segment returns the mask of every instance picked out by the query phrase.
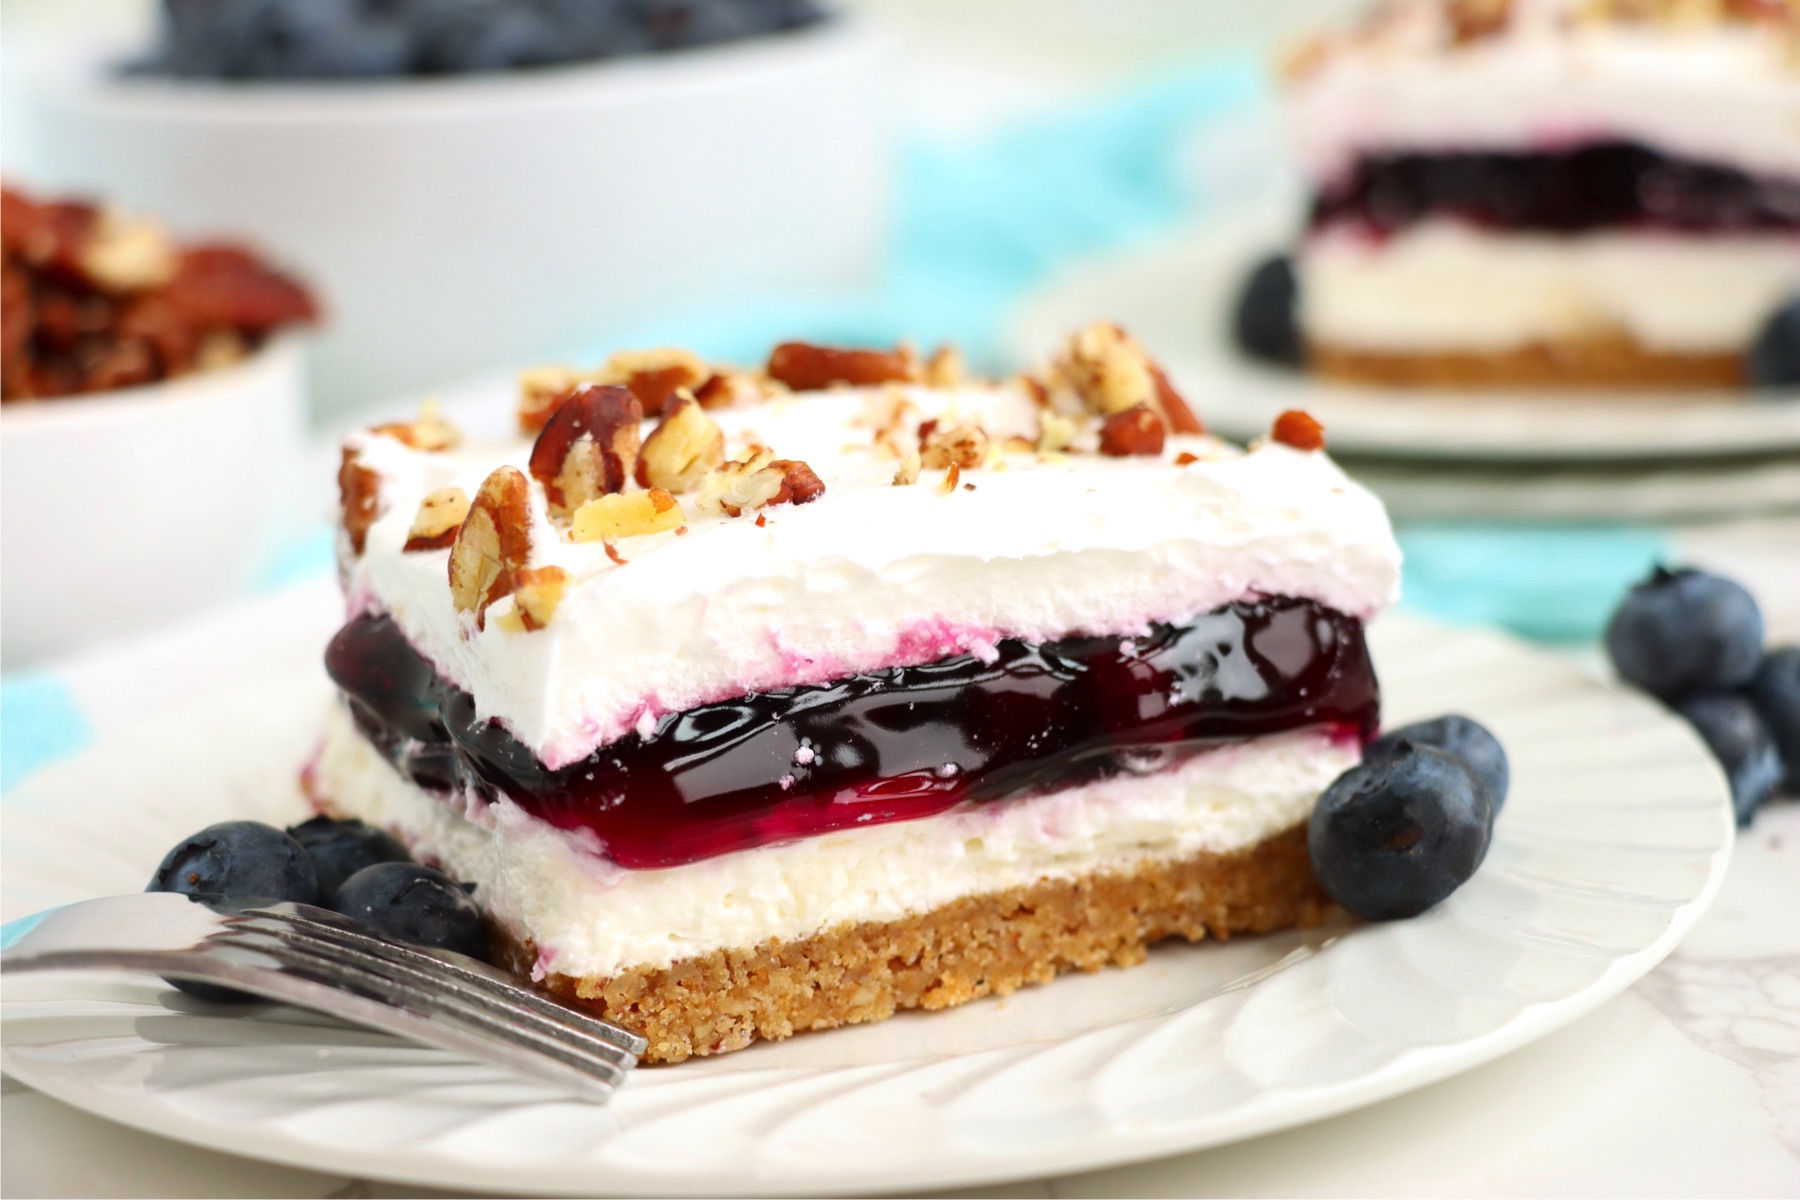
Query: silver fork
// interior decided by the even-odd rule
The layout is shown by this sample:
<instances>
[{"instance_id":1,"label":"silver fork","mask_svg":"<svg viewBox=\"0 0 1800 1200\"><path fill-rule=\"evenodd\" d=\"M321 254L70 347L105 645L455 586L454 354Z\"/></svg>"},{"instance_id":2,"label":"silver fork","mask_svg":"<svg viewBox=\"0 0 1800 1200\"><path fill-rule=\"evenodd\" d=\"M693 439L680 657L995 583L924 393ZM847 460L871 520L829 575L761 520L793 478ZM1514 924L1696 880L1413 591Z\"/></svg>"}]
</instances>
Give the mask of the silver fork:
<instances>
[{"instance_id":1,"label":"silver fork","mask_svg":"<svg viewBox=\"0 0 1800 1200\"><path fill-rule=\"evenodd\" d=\"M88 968L138 970L231 988L325 1013L364 1026L496 1064L566 1088L585 1099L606 1102L647 1047L643 1038L521 986L504 973L461 955L418 948L382 939L354 920L308 905L161 893L107 897L53 909L0 926L0 973Z\"/></svg>"}]
</instances>

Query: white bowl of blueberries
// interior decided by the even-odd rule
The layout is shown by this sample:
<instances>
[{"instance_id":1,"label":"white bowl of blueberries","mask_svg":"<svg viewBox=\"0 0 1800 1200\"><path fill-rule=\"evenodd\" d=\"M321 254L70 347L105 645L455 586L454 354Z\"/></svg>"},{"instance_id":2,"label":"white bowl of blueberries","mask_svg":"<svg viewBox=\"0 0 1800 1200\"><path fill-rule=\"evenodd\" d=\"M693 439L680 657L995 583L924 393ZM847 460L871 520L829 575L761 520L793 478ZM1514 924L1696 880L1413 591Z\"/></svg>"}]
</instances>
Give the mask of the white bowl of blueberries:
<instances>
[{"instance_id":1,"label":"white bowl of blueberries","mask_svg":"<svg viewBox=\"0 0 1800 1200\"><path fill-rule=\"evenodd\" d=\"M880 39L865 27L804 0L164 0L159 42L148 46L38 45L26 59L15 145L29 183L112 195L125 204L277 245L333 299L333 323L317 351L315 408L329 415L472 373L591 350L625 330L724 297L797 295L854 288L872 279L884 244L889 160Z\"/></svg>"}]
</instances>

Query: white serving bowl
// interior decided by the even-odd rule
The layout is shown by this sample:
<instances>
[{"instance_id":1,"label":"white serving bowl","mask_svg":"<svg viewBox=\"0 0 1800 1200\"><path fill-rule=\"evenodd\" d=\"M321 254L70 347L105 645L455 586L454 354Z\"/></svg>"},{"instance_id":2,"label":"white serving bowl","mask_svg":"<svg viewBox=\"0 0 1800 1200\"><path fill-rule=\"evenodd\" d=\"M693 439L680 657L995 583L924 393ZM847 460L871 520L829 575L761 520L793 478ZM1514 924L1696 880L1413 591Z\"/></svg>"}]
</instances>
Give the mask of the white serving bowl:
<instances>
[{"instance_id":1,"label":"white serving bowl","mask_svg":"<svg viewBox=\"0 0 1800 1200\"><path fill-rule=\"evenodd\" d=\"M278 337L239 364L157 384L0 407L0 661L8 670L168 622L231 599L309 514L295 512L303 439L305 376L301 347L293 337Z\"/></svg>"},{"instance_id":2,"label":"white serving bowl","mask_svg":"<svg viewBox=\"0 0 1800 1200\"><path fill-rule=\"evenodd\" d=\"M14 61L21 79L18 160L30 186L89 192L165 218L186 235L243 234L296 270L327 300L329 323L315 357L315 416L334 416L371 401L480 371L603 345L617 331L714 300L852 288L872 279L884 242L890 161L883 43L855 21L841 18L807 30L660 56L493 75L351 84L202 83L118 78L107 69L119 52L38 46Z\"/></svg>"}]
</instances>

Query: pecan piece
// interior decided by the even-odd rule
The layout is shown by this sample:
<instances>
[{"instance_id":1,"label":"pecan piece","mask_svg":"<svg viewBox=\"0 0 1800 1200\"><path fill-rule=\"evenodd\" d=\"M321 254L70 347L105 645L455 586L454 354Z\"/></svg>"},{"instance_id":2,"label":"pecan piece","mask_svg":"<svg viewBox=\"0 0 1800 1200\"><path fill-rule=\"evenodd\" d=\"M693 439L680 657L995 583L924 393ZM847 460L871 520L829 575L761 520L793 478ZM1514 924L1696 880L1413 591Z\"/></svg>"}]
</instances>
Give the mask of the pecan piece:
<instances>
[{"instance_id":1,"label":"pecan piece","mask_svg":"<svg viewBox=\"0 0 1800 1200\"><path fill-rule=\"evenodd\" d=\"M1162 451L1166 432L1162 418L1147 404L1140 404L1129 409L1114 413L1105 418L1100 431L1099 448L1102 454L1119 457L1142 455L1158 455Z\"/></svg>"},{"instance_id":2,"label":"pecan piece","mask_svg":"<svg viewBox=\"0 0 1800 1200\"><path fill-rule=\"evenodd\" d=\"M118 293L142 291L164 285L174 278L180 261L178 250L159 223L151 219L131 217L118 209L104 209L80 255L81 268L89 280L99 289Z\"/></svg>"},{"instance_id":3,"label":"pecan piece","mask_svg":"<svg viewBox=\"0 0 1800 1200\"><path fill-rule=\"evenodd\" d=\"M659 424L643 442L636 469L637 481L646 487L660 487L675 493L691 492L707 473L724 461L724 435L717 423L707 415L698 402L689 395L679 395L665 411Z\"/></svg>"},{"instance_id":4,"label":"pecan piece","mask_svg":"<svg viewBox=\"0 0 1800 1200\"><path fill-rule=\"evenodd\" d=\"M546 566L539 568L524 568L514 573L513 608L496 619L501 627L518 632L529 632L544 628L550 623L566 591L567 575L562 567Z\"/></svg>"},{"instance_id":5,"label":"pecan piece","mask_svg":"<svg viewBox=\"0 0 1800 1200\"><path fill-rule=\"evenodd\" d=\"M431 452L448 450L460 443L460 431L441 416L435 400L427 399L421 406L418 417L412 422L393 422L374 427L370 432L394 438L413 449Z\"/></svg>"},{"instance_id":6,"label":"pecan piece","mask_svg":"<svg viewBox=\"0 0 1800 1200\"><path fill-rule=\"evenodd\" d=\"M694 397L704 409L715 409L753 403L765 398L767 391L762 383L749 373L720 367L694 390Z\"/></svg>"},{"instance_id":7,"label":"pecan piece","mask_svg":"<svg viewBox=\"0 0 1800 1200\"><path fill-rule=\"evenodd\" d=\"M893 485L898 486L907 486L915 483L919 477L922 465L921 456L915 452L910 452L903 456L893 478Z\"/></svg>"},{"instance_id":8,"label":"pecan piece","mask_svg":"<svg viewBox=\"0 0 1800 1200\"><path fill-rule=\"evenodd\" d=\"M1178 433L1201 433L1205 430L1159 366L1133 338L1117 325L1099 322L1073 336L1056 364L1056 372L1088 411L1104 417L1146 403L1161 417L1166 428Z\"/></svg>"},{"instance_id":9,"label":"pecan piece","mask_svg":"<svg viewBox=\"0 0 1800 1200\"><path fill-rule=\"evenodd\" d=\"M1273 425L1271 435L1272 440L1302 451L1322 450L1325 446L1324 427L1309 414L1301 410L1286 410L1278 415Z\"/></svg>"},{"instance_id":10,"label":"pecan piece","mask_svg":"<svg viewBox=\"0 0 1800 1200\"><path fill-rule=\"evenodd\" d=\"M867 386L893 382L916 382L920 376L917 365L904 350L887 351L823 347L799 342L778 344L772 351L766 369L768 376L795 391L821 390L836 384Z\"/></svg>"},{"instance_id":11,"label":"pecan piece","mask_svg":"<svg viewBox=\"0 0 1800 1200\"><path fill-rule=\"evenodd\" d=\"M642 413L640 402L624 387L583 384L557 408L536 439L529 461L530 474L543 485L551 515L566 518L589 499L622 491L634 473L639 450Z\"/></svg>"},{"instance_id":12,"label":"pecan piece","mask_svg":"<svg viewBox=\"0 0 1800 1200\"><path fill-rule=\"evenodd\" d=\"M709 379L711 371L698 356L684 349L665 348L646 351L624 351L614 354L598 376L598 382L624 386L638 399L646 416L657 416L679 391L695 389Z\"/></svg>"},{"instance_id":13,"label":"pecan piece","mask_svg":"<svg viewBox=\"0 0 1800 1200\"><path fill-rule=\"evenodd\" d=\"M368 530L381 514L381 477L374 471L361 465L353 448L346 446L343 450L338 478L341 524L347 535L353 553L359 556L365 551Z\"/></svg>"},{"instance_id":14,"label":"pecan piece","mask_svg":"<svg viewBox=\"0 0 1800 1200\"><path fill-rule=\"evenodd\" d=\"M920 454L922 466L939 470L953 465L966 469L980 466L987 455L989 440L985 432L978 426L967 424L954 426L947 429L937 426L936 422L929 422L930 428L922 428Z\"/></svg>"},{"instance_id":15,"label":"pecan piece","mask_svg":"<svg viewBox=\"0 0 1800 1200\"><path fill-rule=\"evenodd\" d=\"M684 524L684 514L679 504L667 490L653 487L644 492L610 494L597 497L583 504L573 515L570 535L577 542L602 541L609 542L621 538L647 535L676 529Z\"/></svg>"},{"instance_id":16,"label":"pecan piece","mask_svg":"<svg viewBox=\"0 0 1800 1200\"><path fill-rule=\"evenodd\" d=\"M518 574L527 566L531 547L530 530L529 484L524 474L514 467L502 466L485 478L453 540L448 562L448 577L453 603L458 612L474 613L477 629L484 627L487 607L514 590Z\"/></svg>"},{"instance_id":17,"label":"pecan piece","mask_svg":"<svg viewBox=\"0 0 1800 1200\"><path fill-rule=\"evenodd\" d=\"M793 460L776 459L771 451L759 448L747 458L725 463L707 474L699 488L697 503L701 511L736 517L746 511L782 503L805 504L822 495L826 487L806 463Z\"/></svg>"},{"instance_id":18,"label":"pecan piece","mask_svg":"<svg viewBox=\"0 0 1800 1200\"><path fill-rule=\"evenodd\" d=\"M541 431L554 413L579 385L595 381L589 375L567 366L549 365L529 368L518 375L518 403L517 414L521 433L535 434Z\"/></svg>"},{"instance_id":19,"label":"pecan piece","mask_svg":"<svg viewBox=\"0 0 1800 1200\"><path fill-rule=\"evenodd\" d=\"M413 552L445 548L451 545L471 506L470 498L462 488L453 486L438 489L425 496L421 501L402 552Z\"/></svg>"},{"instance_id":20,"label":"pecan piece","mask_svg":"<svg viewBox=\"0 0 1800 1200\"><path fill-rule=\"evenodd\" d=\"M929 357L924 365L923 380L930 387L944 389L957 388L965 382L967 376L965 360L957 346L947 343L942 345Z\"/></svg>"}]
</instances>

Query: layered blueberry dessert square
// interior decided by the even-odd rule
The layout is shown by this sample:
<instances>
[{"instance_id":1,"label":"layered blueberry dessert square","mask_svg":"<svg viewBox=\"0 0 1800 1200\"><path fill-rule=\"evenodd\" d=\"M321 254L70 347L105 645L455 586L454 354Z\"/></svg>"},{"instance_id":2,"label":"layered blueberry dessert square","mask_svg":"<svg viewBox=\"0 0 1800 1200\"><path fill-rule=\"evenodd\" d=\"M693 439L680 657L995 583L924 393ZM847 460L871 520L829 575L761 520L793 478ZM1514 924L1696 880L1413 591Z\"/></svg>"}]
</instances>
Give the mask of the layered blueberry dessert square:
<instances>
[{"instance_id":1,"label":"layered blueberry dessert square","mask_svg":"<svg viewBox=\"0 0 1800 1200\"><path fill-rule=\"evenodd\" d=\"M353 434L343 443L341 564L349 615L326 655L341 696L307 781L322 810L377 826L470 885L519 971L649 1038L648 1062L671 1062L912 1009L939 1009L1076 970L1141 962L1152 942L1268 932L1320 920L1331 907L1307 859L1306 826L1320 792L1357 759L1378 726L1379 691L1363 627L1397 596L1399 554L1382 506L1326 457L1317 424L1295 412L1246 450L1213 439L1147 352L1115 325L1080 330L1039 371L1002 381L969 378L956 354L781 344L757 372L725 369L679 349L620 354L597 369L543 368L521 377L517 439L474 445L434 414Z\"/></svg>"},{"instance_id":2,"label":"layered blueberry dessert square","mask_svg":"<svg viewBox=\"0 0 1800 1200\"><path fill-rule=\"evenodd\" d=\"M1772 0L1401 0L1376 8L1355 30L1307 42L1289 62L1286 91L1292 129L1311 190L1310 219L1293 255L1299 344L1311 369L1330 378L1381 385L1737 387L1749 382L1786 383L1758 365L1799 359L1800 314L1785 312L1800 289L1800 8Z\"/></svg>"}]
</instances>

